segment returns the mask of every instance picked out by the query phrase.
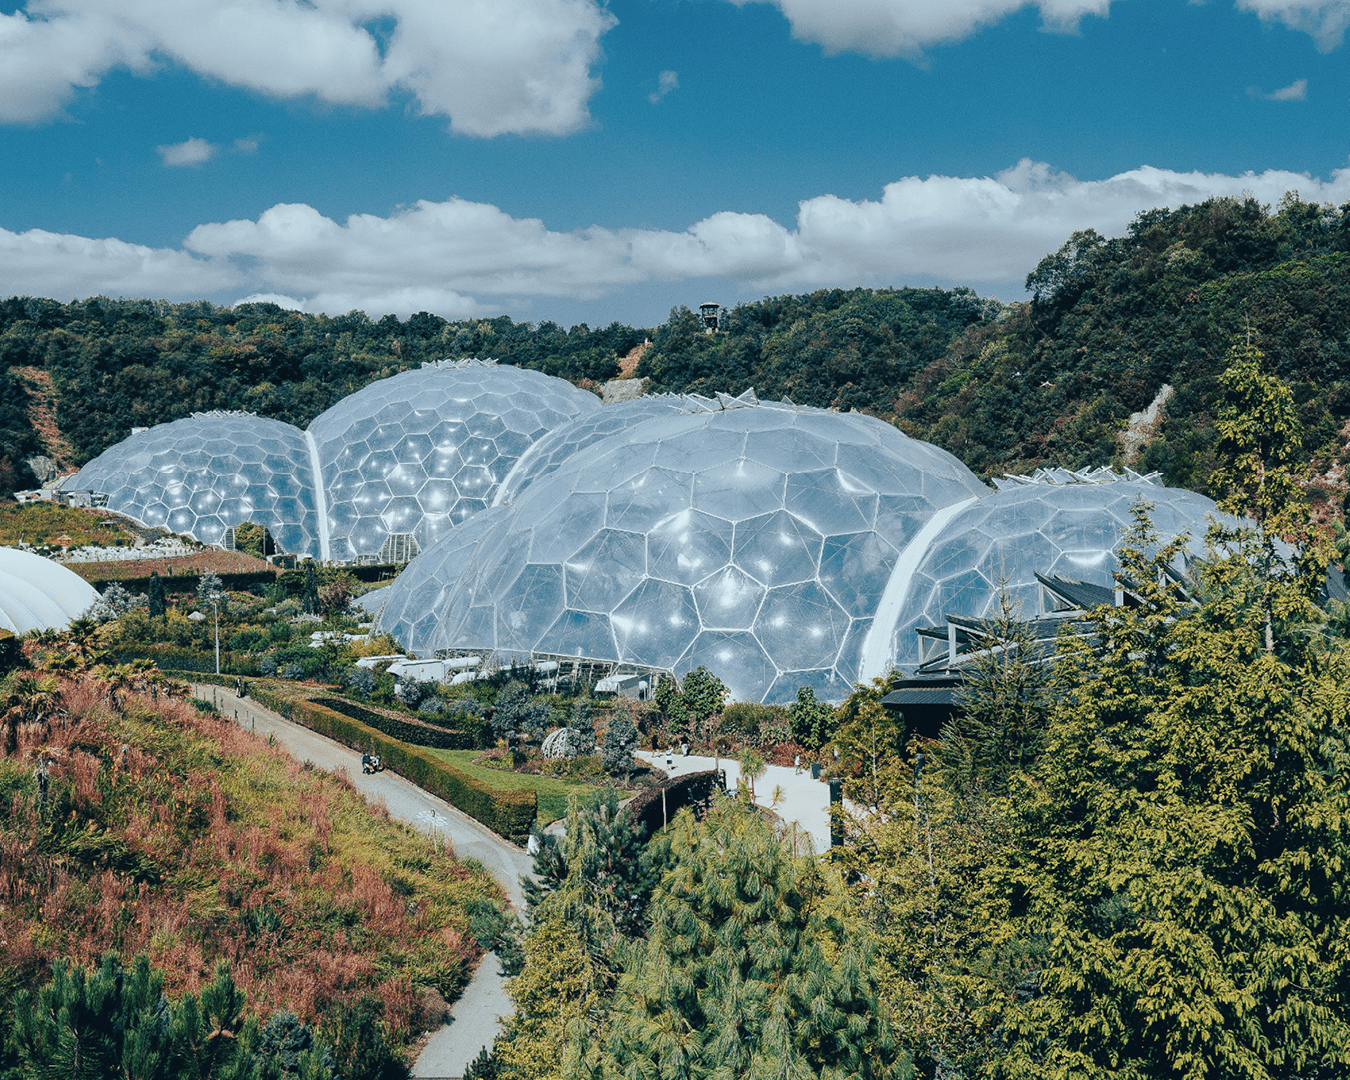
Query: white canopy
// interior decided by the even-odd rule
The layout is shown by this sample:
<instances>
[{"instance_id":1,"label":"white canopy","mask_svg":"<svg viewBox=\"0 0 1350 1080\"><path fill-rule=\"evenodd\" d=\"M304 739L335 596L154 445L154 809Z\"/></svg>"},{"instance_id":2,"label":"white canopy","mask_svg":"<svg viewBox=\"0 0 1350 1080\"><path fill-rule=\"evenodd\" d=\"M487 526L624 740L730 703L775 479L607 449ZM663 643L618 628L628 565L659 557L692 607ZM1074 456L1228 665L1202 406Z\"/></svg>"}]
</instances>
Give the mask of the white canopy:
<instances>
[{"instance_id":1,"label":"white canopy","mask_svg":"<svg viewBox=\"0 0 1350 1080\"><path fill-rule=\"evenodd\" d=\"M0 547L0 627L21 635L35 629L65 627L99 598L98 592L78 575L54 561L14 548Z\"/></svg>"}]
</instances>

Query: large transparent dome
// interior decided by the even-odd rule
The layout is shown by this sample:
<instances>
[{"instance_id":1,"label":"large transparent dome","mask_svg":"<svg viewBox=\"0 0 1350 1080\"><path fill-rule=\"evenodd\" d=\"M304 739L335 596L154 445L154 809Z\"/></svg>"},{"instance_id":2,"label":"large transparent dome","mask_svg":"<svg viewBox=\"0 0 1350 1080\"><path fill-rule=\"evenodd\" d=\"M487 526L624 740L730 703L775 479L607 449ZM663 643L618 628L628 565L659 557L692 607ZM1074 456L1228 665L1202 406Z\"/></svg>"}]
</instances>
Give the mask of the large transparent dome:
<instances>
[{"instance_id":1,"label":"large transparent dome","mask_svg":"<svg viewBox=\"0 0 1350 1080\"><path fill-rule=\"evenodd\" d=\"M602 407L541 438L519 459L497 491L493 501L493 506L511 502L532 483L552 473L576 453L602 440L655 416L681 414L697 410L690 407L696 399L678 395L663 394L646 396Z\"/></svg>"},{"instance_id":2,"label":"large transparent dome","mask_svg":"<svg viewBox=\"0 0 1350 1080\"><path fill-rule=\"evenodd\" d=\"M1088 476L1053 469L1033 479L1013 480L956 515L926 548L887 619L895 626L882 654L873 657L866 675L882 674L888 667L913 668L920 662L916 626L943 626L946 614L974 617L996 616L1000 603L1000 586L1023 619L1040 616L1037 572L1101 585L1112 585L1118 564L1114 553L1132 526L1132 507L1141 500L1152 505L1151 522L1162 543L1188 533L1190 552L1202 554L1210 516L1218 513L1214 502L1188 490L1164 487L1145 478L1118 478L1104 469Z\"/></svg>"},{"instance_id":3,"label":"large transparent dome","mask_svg":"<svg viewBox=\"0 0 1350 1080\"><path fill-rule=\"evenodd\" d=\"M738 701L787 701L805 684L837 699L853 684L876 604L902 552L933 521L989 490L951 455L868 416L769 404L721 409L711 402L701 412L663 415L624 430L577 453L523 491L515 503L479 516L414 562L392 587L379 624L420 656L443 650L485 650L499 654L577 657L683 672L703 664L723 678Z\"/></svg>"},{"instance_id":4,"label":"large transparent dome","mask_svg":"<svg viewBox=\"0 0 1350 1080\"><path fill-rule=\"evenodd\" d=\"M341 401L315 419L308 428L325 483L328 540L325 556L341 562L379 556L390 535L410 535L424 549L472 514L487 507L518 458L536 441L577 417L600 409L599 398L562 380L537 372L487 361L469 360L427 365L372 384Z\"/></svg>"},{"instance_id":5,"label":"large transparent dome","mask_svg":"<svg viewBox=\"0 0 1350 1080\"><path fill-rule=\"evenodd\" d=\"M221 543L227 529L249 521L266 526L282 549L296 554L319 554L315 491L309 450L303 433L289 424L244 413L201 413L136 433L86 464L64 487L68 490L91 490L107 494L107 508L149 525L192 536L203 543Z\"/></svg>"}]
</instances>

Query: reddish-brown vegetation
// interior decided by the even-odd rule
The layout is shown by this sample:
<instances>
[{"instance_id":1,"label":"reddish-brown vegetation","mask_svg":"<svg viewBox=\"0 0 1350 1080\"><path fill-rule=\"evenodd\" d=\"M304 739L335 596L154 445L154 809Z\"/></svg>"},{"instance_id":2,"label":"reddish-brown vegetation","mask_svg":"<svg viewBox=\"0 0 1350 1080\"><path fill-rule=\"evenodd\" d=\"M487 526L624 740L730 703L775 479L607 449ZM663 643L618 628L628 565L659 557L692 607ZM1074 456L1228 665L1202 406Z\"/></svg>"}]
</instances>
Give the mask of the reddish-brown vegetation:
<instances>
[{"instance_id":1,"label":"reddish-brown vegetation","mask_svg":"<svg viewBox=\"0 0 1350 1080\"><path fill-rule=\"evenodd\" d=\"M183 703L125 693L116 710L94 676L60 680L60 706L49 714L17 723L15 752L0 757L0 998L44 979L57 956L89 966L110 949L128 959L142 952L167 973L170 993L198 992L219 959L227 959L252 1011L263 1016L281 1007L313 1020L338 1003L376 997L395 1043L438 1018L424 1015L424 1001L455 997L482 951L468 933L467 905L499 901L499 889L486 874L433 849L411 831L371 812L349 782L303 766L249 733ZM44 796L36 773L44 761L48 777Z\"/></svg>"},{"instance_id":2,"label":"reddish-brown vegetation","mask_svg":"<svg viewBox=\"0 0 1350 1080\"><path fill-rule=\"evenodd\" d=\"M75 572L89 579L106 580L134 577L146 577L153 571L169 579L165 584L170 591L188 591L196 588L196 579L208 570L217 574L249 573L275 570L266 561L242 552L205 549L195 554L171 558L110 562L71 563L66 564ZM176 589L173 577L183 577L182 590Z\"/></svg>"}]
</instances>

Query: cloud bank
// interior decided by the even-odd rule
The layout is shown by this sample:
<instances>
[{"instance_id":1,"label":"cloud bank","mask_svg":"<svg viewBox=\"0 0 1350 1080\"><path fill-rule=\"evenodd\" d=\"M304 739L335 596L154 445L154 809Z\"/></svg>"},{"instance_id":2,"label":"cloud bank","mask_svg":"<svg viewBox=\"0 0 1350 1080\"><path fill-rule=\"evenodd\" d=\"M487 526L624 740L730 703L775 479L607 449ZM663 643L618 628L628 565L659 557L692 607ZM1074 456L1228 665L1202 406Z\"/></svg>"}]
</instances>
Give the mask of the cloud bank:
<instances>
[{"instance_id":1,"label":"cloud bank","mask_svg":"<svg viewBox=\"0 0 1350 1080\"><path fill-rule=\"evenodd\" d=\"M793 35L799 40L822 45L828 53L855 52L874 57L917 56L925 46L959 41L1025 7L1037 7L1047 28L1064 31L1074 30L1084 15L1106 16L1112 0L917 0L767 0L780 9L791 24ZM730 0L739 6L758 0Z\"/></svg>"},{"instance_id":2,"label":"cloud bank","mask_svg":"<svg viewBox=\"0 0 1350 1080\"><path fill-rule=\"evenodd\" d=\"M926 47L960 41L1016 12L1032 7L1037 8L1047 30L1074 32L1085 15L1107 17L1112 0L730 0L739 6L754 2L770 2L782 11L798 40L821 45L828 53L853 52L877 58L903 56L916 59ZM1350 23L1350 0L1236 0L1237 9L1258 15L1264 21L1280 23L1313 36L1320 50L1329 51L1340 44Z\"/></svg>"},{"instance_id":3,"label":"cloud bank","mask_svg":"<svg viewBox=\"0 0 1350 1080\"><path fill-rule=\"evenodd\" d=\"M313 0L305 5L285 0L30 0L26 8L0 17L0 121L34 123L57 117L80 89L94 87L114 67L146 75L162 64L178 64L204 77L280 99L311 97L335 105L380 107L394 90L411 93L423 112L449 117L452 131L479 136L518 133L565 134L589 122L587 103L599 84L590 71L599 58L599 39L617 20L595 0ZM371 28L392 20L393 31L382 44Z\"/></svg>"},{"instance_id":4,"label":"cloud bank","mask_svg":"<svg viewBox=\"0 0 1350 1080\"><path fill-rule=\"evenodd\" d=\"M265 298L307 311L411 314L423 309L451 318L501 311L523 313L543 297L591 300L646 283L718 279L746 292L801 290L832 286L975 283L1016 296L1027 273L1075 230L1092 227L1107 235L1121 235L1139 211L1249 193L1267 204L1296 189L1307 202L1350 202L1350 167L1325 180L1281 170L1235 175L1139 168L1102 180L1082 180L1027 159L993 177L907 177L886 186L878 199L852 201L825 194L802 202L791 228L760 214L717 212L682 231L594 227L570 232L551 231L541 219L513 217L494 206L465 200L423 201L385 217L361 213L338 223L305 204L279 204L253 219L204 224L191 231L180 249L154 249L117 240L0 231L0 294L46 295L63 298L100 293L123 296Z\"/></svg>"}]
</instances>

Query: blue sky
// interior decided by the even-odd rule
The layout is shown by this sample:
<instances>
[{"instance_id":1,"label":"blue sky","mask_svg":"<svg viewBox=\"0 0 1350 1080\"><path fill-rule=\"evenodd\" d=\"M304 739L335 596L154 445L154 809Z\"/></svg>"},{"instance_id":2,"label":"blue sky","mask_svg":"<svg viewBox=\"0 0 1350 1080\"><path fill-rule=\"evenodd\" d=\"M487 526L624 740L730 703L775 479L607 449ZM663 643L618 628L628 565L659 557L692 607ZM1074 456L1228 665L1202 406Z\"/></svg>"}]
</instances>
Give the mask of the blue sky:
<instances>
[{"instance_id":1,"label":"blue sky","mask_svg":"<svg viewBox=\"0 0 1350 1080\"><path fill-rule=\"evenodd\" d=\"M824 286L965 284L1009 300L1021 297L1025 274L1078 227L1119 234L1138 210L1248 191L1271 203L1290 187L1317 201L1350 201L1350 68L1344 43L1350 0L1043 0L794 0L738 4L722 0L96 0L32 0L0 8L0 293L73 297L97 294L233 301L259 295L306 310L511 315L519 319L656 324L674 304L739 300Z\"/></svg>"}]
</instances>

